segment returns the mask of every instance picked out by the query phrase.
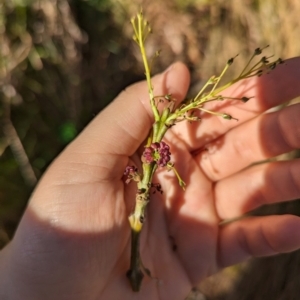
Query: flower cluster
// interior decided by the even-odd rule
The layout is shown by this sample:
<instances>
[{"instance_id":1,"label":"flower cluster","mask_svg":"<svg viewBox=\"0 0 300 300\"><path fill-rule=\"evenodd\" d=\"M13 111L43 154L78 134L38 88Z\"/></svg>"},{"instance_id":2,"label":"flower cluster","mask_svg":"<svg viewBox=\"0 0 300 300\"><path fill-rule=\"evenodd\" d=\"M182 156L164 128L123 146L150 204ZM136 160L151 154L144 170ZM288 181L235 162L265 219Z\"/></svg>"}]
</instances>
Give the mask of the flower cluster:
<instances>
[{"instance_id":1,"label":"flower cluster","mask_svg":"<svg viewBox=\"0 0 300 300\"><path fill-rule=\"evenodd\" d=\"M125 182L126 182L127 185L131 180L138 181L140 180L140 177L138 173L137 174L138 170L135 166L127 166L125 169L125 170L123 175L127 178Z\"/></svg>"},{"instance_id":2,"label":"flower cluster","mask_svg":"<svg viewBox=\"0 0 300 300\"><path fill-rule=\"evenodd\" d=\"M158 166L163 167L167 165L167 164L170 160L170 155L171 155L169 146L164 142L163 141L161 142L157 142L153 143L148 147L146 147L143 153L142 158L143 162L150 164L154 161L156 162Z\"/></svg>"}]
</instances>

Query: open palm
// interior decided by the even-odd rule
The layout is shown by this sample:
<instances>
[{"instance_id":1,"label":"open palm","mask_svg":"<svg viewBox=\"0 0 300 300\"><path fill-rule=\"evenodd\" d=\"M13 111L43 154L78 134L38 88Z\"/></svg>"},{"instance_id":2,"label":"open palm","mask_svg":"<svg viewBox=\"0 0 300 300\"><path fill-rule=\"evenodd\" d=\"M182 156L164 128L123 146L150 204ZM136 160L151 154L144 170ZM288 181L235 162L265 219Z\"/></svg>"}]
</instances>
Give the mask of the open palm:
<instances>
[{"instance_id":1,"label":"open palm","mask_svg":"<svg viewBox=\"0 0 300 300\"><path fill-rule=\"evenodd\" d=\"M54 162L41 180L31 199L13 240L0 254L0 296L4 299L113 299L184 299L193 285L222 268L244 260L252 256L270 255L294 250L300 247L300 218L291 215L243 218L222 226L222 221L238 217L261 205L298 198L300 194L299 160L261 164L246 168L253 163L298 148L300 144L300 105L297 104L269 114L263 114L266 110L300 95L300 58L288 61L267 75L239 83L223 93L232 96L255 96L247 103L222 103L213 107L239 118L238 122L203 115L201 123L182 123L175 126L166 134L166 140L171 147L172 158L178 171L187 184L186 191L181 190L172 173L159 169L156 180L162 184L163 194L155 193L150 202L140 244L143 263L151 272L153 278L145 277L140 293L132 293L125 275L129 267L130 249L130 230L127 218L134 208L135 184L126 185L122 177L125 167L134 164L139 167L139 150L153 122L145 82L138 83L127 89L88 126L74 142L70 144ZM180 101L185 95L189 82L189 75L185 66L178 63L153 79L154 90L157 95L171 93Z\"/></svg>"}]
</instances>

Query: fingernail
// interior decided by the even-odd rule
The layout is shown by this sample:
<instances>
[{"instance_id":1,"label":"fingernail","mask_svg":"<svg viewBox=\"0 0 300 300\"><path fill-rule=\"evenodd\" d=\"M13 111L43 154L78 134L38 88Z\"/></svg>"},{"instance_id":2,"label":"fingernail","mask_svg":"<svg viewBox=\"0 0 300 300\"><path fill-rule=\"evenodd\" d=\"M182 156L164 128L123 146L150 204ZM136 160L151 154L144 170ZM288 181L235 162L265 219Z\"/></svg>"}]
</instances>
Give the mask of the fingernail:
<instances>
[{"instance_id":1,"label":"fingernail","mask_svg":"<svg viewBox=\"0 0 300 300\"><path fill-rule=\"evenodd\" d=\"M166 73L170 71L174 68L174 63L170 65L170 66L163 72Z\"/></svg>"}]
</instances>

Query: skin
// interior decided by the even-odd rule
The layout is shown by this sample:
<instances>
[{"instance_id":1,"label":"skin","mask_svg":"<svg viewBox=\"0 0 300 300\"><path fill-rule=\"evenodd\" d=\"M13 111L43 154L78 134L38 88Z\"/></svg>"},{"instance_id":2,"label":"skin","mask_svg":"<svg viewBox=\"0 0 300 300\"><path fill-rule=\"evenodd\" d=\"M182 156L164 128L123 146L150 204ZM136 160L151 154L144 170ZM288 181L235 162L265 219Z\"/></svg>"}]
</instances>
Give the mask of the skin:
<instances>
[{"instance_id":1,"label":"skin","mask_svg":"<svg viewBox=\"0 0 300 300\"><path fill-rule=\"evenodd\" d=\"M130 247L130 230L127 218L134 208L135 183L126 185L122 176L126 166L135 164L138 168L142 146L153 121L145 82L134 84L123 92L89 124L83 132L55 160L44 175L34 192L13 239L0 254L0 299L66 299L70 300L123 299L184 299L192 287L208 276L227 266L240 262L254 256L263 256L292 251L300 248L300 218L290 215L242 218L221 226L220 221L238 217L261 205L294 199L300 196L299 160L260 164L247 168L250 164L300 147L300 103L268 114L262 114L268 109L300 95L300 58L294 58L279 66L269 74L238 83L223 93L232 97L253 96L246 104L237 101L212 103L207 108L223 111L239 119L229 121L213 116L203 115L200 123L179 123L167 132L165 141L170 145L175 166L187 184L185 193L178 185L175 176L170 172L159 169L156 180L162 184L163 194L155 193L150 202L141 240L141 253L144 264L157 279L145 277L139 294L132 292L125 274L129 267ZM171 93L179 103L185 96L189 83L189 72L182 63L176 63L163 73L152 78L156 95Z\"/></svg>"}]
</instances>

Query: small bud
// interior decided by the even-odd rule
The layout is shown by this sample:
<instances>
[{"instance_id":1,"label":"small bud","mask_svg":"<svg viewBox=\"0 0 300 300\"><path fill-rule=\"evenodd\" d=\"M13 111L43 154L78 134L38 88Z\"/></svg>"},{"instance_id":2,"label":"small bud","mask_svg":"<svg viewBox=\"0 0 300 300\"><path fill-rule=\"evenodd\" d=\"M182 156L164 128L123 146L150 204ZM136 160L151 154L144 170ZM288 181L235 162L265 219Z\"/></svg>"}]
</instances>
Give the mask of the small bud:
<instances>
[{"instance_id":1,"label":"small bud","mask_svg":"<svg viewBox=\"0 0 300 300\"><path fill-rule=\"evenodd\" d=\"M169 101L173 100L172 99L172 98L171 94L168 94L164 96L165 99Z\"/></svg>"},{"instance_id":2,"label":"small bud","mask_svg":"<svg viewBox=\"0 0 300 300\"><path fill-rule=\"evenodd\" d=\"M254 51L254 55L260 55L265 48L269 47L269 45L266 46L262 48L256 48Z\"/></svg>"},{"instance_id":3,"label":"small bud","mask_svg":"<svg viewBox=\"0 0 300 300\"><path fill-rule=\"evenodd\" d=\"M277 65L275 61L274 63L272 63L269 67L269 69L274 70Z\"/></svg>"},{"instance_id":4,"label":"small bud","mask_svg":"<svg viewBox=\"0 0 300 300\"><path fill-rule=\"evenodd\" d=\"M234 60L238 55L238 53L235 57L231 58L227 61L227 65L231 66L230 65L234 62Z\"/></svg>"},{"instance_id":5,"label":"small bud","mask_svg":"<svg viewBox=\"0 0 300 300\"><path fill-rule=\"evenodd\" d=\"M228 60L227 63L229 65L231 65L233 63L234 59L232 58Z\"/></svg>"},{"instance_id":6,"label":"small bud","mask_svg":"<svg viewBox=\"0 0 300 300\"><path fill-rule=\"evenodd\" d=\"M138 173L137 174L138 170L135 166L127 166L125 169L123 176L127 177L127 178L125 182L127 184L131 182L132 180L136 181L140 181L140 177Z\"/></svg>"},{"instance_id":7,"label":"small bud","mask_svg":"<svg viewBox=\"0 0 300 300\"><path fill-rule=\"evenodd\" d=\"M285 61L280 58L278 58L277 63L279 64L283 64L284 62Z\"/></svg>"},{"instance_id":8,"label":"small bud","mask_svg":"<svg viewBox=\"0 0 300 300\"><path fill-rule=\"evenodd\" d=\"M128 176L130 173L134 173L138 171L138 169L134 166L126 166L125 170L124 171L124 176Z\"/></svg>"},{"instance_id":9,"label":"small bud","mask_svg":"<svg viewBox=\"0 0 300 300\"><path fill-rule=\"evenodd\" d=\"M142 155L142 161L145 163L149 164L153 162L154 160L154 149L151 147L146 147Z\"/></svg>"},{"instance_id":10,"label":"small bud","mask_svg":"<svg viewBox=\"0 0 300 300\"><path fill-rule=\"evenodd\" d=\"M212 75L208 81L209 84L213 84L217 82L218 78L218 76L217 78L214 74L213 77Z\"/></svg>"},{"instance_id":11,"label":"small bud","mask_svg":"<svg viewBox=\"0 0 300 300\"><path fill-rule=\"evenodd\" d=\"M261 58L261 63L266 64L270 63L269 62L265 56Z\"/></svg>"},{"instance_id":12,"label":"small bud","mask_svg":"<svg viewBox=\"0 0 300 300\"><path fill-rule=\"evenodd\" d=\"M262 76L263 72L264 71L260 70L255 74L259 77Z\"/></svg>"},{"instance_id":13,"label":"small bud","mask_svg":"<svg viewBox=\"0 0 300 300\"><path fill-rule=\"evenodd\" d=\"M256 48L254 51L254 55L260 55L262 53L262 49L260 48Z\"/></svg>"},{"instance_id":14,"label":"small bud","mask_svg":"<svg viewBox=\"0 0 300 300\"><path fill-rule=\"evenodd\" d=\"M233 119L237 121L239 120L235 118L228 114L224 113L223 112L222 117L227 120L232 120Z\"/></svg>"},{"instance_id":15,"label":"small bud","mask_svg":"<svg viewBox=\"0 0 300 300\"><path fill-rule=\"evenodd\" d=\"M162 50L156 50L155 55L153 56L158 57L160 55L161 51Z\"/></svg>"},{"instance_id":16,"label":"small bud","mask_svg":"<svg viewBox=\"0 0 300 300\"><path fill-rule=\"evenodd\" d=\"M251 99L249 98L244 96L244 97L241 98L242 102L246 103L247 102Z\"/></svg>"}]
</instances>

